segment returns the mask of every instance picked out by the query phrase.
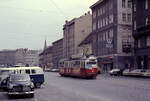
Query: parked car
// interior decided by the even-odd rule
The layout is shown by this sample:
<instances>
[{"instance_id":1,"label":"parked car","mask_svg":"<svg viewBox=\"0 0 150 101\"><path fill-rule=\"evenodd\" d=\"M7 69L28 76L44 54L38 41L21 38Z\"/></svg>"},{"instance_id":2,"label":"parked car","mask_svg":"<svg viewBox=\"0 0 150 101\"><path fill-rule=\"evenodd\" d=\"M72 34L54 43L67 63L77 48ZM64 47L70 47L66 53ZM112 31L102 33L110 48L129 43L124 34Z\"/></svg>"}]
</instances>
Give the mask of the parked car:
<instances>
[{"instance_id":1,"label":"parked car","mask_svg":"<svg viewBox=\"0 0 150 101\"><path fill-rule=\"evenodd\" d=\"M132 71L131 72L131 76L136 76L141 77L142 76L145 71L146 73L146 70L142 69L136 69Z\"/></svg>"},{"instance_id":2,"label":"parked car","mask_svg":"<svg viewBox=\"0 0 150 101\"><path fill-rule=\"evenodd\" d=\"M30 95L30 97L34 97L34 84L31 82L30 77L28 74L11 74L8 78L7 86L8 92L9 93L7 93L9 98L13 97L15 95Z\"/></svg>"},{"instance_id":3,"label":"parked car","mask_svg":"<svg viewBox=\"0 0 150 101\"><path fill-rule=\"evenodd\" d=\"M125 69L127 70L123 71L123 75L126 76L131 76L142 77L143 75L144 72L145 74L146 70L144 69L133 69L135 70Z\"/></svg>"},{"instance_id":4,"label":"parked car","mask_svg":"<svg viewBox=\"0 0 150 101\"><path fill-rule=\"evenodd\" d=\"M125 69L123 72L123 76L130 76L131 74L131 69Z\"/></svg>"},{"instance_id":5,"label":"parked car","mask_svg":"<svg viewBox=\"0 0 150 101\"><path fill-rule=\"evenodd\" d=\"M113 69L109 71L109 74L112 75L122 75L121 70L122 69Z\"/></svg>"},{"instance_id":6,"label":"parked car","mask_svg":"<svg viewBox=\"0 0 150 101\"><path fill-rule=\"evenodd\" d=\"M150 77L150 70L146 70L143 74L144 77Z\"/></svg>"},{"instance_id":7,"label":"parked car","mask_svg":"<svg viewBox=\"0 0 150 101\"><path fill-rule=\"evenodd\" d=\"M7 90L7 82L8 80L7 79L9 75L9 73L8 72L4 72L0 74L0 89L5 90Z\"/></svg>"},{"instance_id":8,"label":"parked car","mask_svg":"<svg viewBox=\"0 0 150 101\"><path fill-rule=\"evenodd\" d=\"M59 69L51 69L51 72L59 72Z\"/></svg>"}]
</instances>

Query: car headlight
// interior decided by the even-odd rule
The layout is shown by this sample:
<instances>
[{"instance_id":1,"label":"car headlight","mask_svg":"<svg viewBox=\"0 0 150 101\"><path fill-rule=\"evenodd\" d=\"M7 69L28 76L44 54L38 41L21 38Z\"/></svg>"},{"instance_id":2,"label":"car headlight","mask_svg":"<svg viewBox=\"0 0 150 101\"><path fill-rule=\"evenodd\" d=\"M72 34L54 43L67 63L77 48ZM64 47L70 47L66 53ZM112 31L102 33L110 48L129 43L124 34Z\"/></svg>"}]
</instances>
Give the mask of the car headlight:
<instances>
[{"instance_id":1,"label":"car headlight","mask_svg":"<svg viewBox=\"0 0 150 101\"><path fill-rule=\"evenodd\" d=\"M13 85L11 84L9 84L8 88L11 89L13 88Z\"/></svg>"},{"instance_id":2,"label":"car headlight","mask_svg":"<svg viewBox=\"0 0 150 101\"><path fill-rule=\"evenodd\" d=\"M34 84L32 82L31 84L31 88L34 88Z\"/></svg>"}]
</instances>

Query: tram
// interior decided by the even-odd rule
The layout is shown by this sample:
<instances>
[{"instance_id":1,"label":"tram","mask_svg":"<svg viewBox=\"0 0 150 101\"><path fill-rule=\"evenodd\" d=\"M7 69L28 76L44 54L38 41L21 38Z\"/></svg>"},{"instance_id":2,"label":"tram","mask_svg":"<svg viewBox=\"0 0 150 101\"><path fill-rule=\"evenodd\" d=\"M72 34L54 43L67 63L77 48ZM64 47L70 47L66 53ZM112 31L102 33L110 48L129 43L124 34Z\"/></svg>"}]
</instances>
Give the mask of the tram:
<instances>
[{"instance_id":1,"label":"tram","mask_svg":"<svg viewBox=\"0 0 150 101\"><path fill-rule=\"evenodd\" d=\"M71 76L76 77L87 78L91 78L95 79L96 78L98 74L98 70L97 61L96 57L92 56L88 56L90 57L82 58L73 58L64 60L60 60L59 65L59 74L62 76Z\"/></svg>"}]
</instances>

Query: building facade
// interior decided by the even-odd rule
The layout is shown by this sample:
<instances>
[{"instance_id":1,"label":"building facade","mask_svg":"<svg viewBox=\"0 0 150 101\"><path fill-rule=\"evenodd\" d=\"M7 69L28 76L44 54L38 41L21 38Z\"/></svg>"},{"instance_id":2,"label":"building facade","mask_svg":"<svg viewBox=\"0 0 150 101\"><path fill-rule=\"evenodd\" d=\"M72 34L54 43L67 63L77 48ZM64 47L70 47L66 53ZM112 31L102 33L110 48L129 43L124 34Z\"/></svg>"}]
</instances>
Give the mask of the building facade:
<instances>
[{"instance_id":1,"label":"building facade","mask_svg":"<svg viewBox=\"0 0 150 101\"><path fill-rule=\"evenodd\" d=\"M0 51L0 66L14 66L15 64L15 57L16 51L14 50L4 50Z\"/></svg>"},{"instance_id":2,"label":"building facade","mask_svg":"<svg viewBox=\"0 0 150 101\"><path fill-rule=\"evenodd\" d=\"M28 50L26 53L25 58L25 62L26 66L38 66L39 64L39 55L40 51L36 50Z\"/></svg>"},{"instance_id":3,"label":"building facade","mask_svg":"<svg viewBox=\"0 0 150 101\"><path fill-rule=\"evenodd\" d=\"M85 15L78 17L80 18L75 18L70 21L66 21L65 25L63 27L63 58L68 58L72 56L73 55L77 54L77 50L78 46L85 38L86 37L91 33L92 27L92 17L89 11L88 13L85 14Z\"/></svg>"},{"instance_id":4,"label":"building facade","mask_svg":"<svg viewBox=\"0 0 150 101\"><path fill-rule=\"evenodd\" d=\"M53 55L53 64L54 64L53 68L58 68L59 60L63 58L63 39L64 38L60 39L52 43L53 45L53 52L54 50Z\"/></svg>"},{"instance_id":5,"label":"building facade","mask_svg":"<svg viewBox=\"0 0 150 101\"><path fill-rule=\"evenodd\" d=\"M135 41L135 60L136 68L143 69L150 69L150 0L133 0L133 6L132 4L133 10L132 8L133 14L133 34Z\"/></svg>"},{"instance_id":6,"label":"building facade","mask_svg":"<svg viewBox=\"0 0 150 101\"><path fill-rule=\"evenodd\" d=\"M131 0L100 0L94 4L90 7L92 10L92 23L93 43L93 52L98 58L98 60L99 66L103 68L103 70L107 72L109 70L115 68L126 68L133 67L133 46L132 27L132 4Z\"/></svg>"},{"instance_id":7,"label":"building facade","mask_svg":"<svg viewBox=\"0 0 150 101\"><path fill-rule=\"evenodd\" d=\"M78 46L78 54L81 56L87 56L93 54L92 48L93 38L93 34L92 33L88 35Z\"/></svg>"},{"instance_id":8,"label":"building facade","mask_svg":"<svg viewBox=\"0 0 150 101\"><path fill-rule=\"evenodd\" d=\"M45 70L46 69L54 68L53 67L53 46L47 46L49 47L45 47L43 51L39 54L39 66Z\"/></svg>"},{"instance_id":9,"label":"building facade","mask_svg":"<svg viewBox=\"0 0 150 101\"><path fill-rule=\"evenodd\" d=\"M38 66L39 62L38 56L39 52L39 50L29 50L27 48L25 49L8 50L4 50L0 51L0 65L7 66L12 66L16 65L25 66Z\"/></svg>"},{"instance_id":10,"label":"building facade","mask_svg":"<svg viewBox=\"0 0 150 101\"><path fill-rule=\"evenodd\" d=\"M37 55L41 52L38 50L30 50L26 48L25 49L21 48L22 49L16 49L15 60L15 65L28 66L38 66L39 64L39 55Z\"/></svg>"}]
</instances>

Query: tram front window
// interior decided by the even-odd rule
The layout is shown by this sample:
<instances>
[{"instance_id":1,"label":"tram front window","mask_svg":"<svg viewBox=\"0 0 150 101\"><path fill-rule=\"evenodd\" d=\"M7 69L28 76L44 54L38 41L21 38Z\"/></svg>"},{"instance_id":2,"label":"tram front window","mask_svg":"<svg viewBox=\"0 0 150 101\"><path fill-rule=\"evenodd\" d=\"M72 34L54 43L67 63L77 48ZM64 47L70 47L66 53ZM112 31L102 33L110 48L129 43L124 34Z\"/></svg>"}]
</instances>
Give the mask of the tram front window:
<instances>
[{"instance_id":1,"label":"tram front window","mask_svg":"<svg viewBox=\"0 0 150 101\"><path fill-rule=\"evenodd\" d=\"M97 65L97 63L93 61L91 62L87 62L87 64L86 68L90 68L98 66Z\"/></svg>"}]
</instances>

